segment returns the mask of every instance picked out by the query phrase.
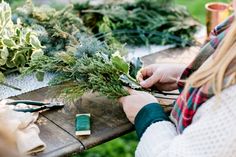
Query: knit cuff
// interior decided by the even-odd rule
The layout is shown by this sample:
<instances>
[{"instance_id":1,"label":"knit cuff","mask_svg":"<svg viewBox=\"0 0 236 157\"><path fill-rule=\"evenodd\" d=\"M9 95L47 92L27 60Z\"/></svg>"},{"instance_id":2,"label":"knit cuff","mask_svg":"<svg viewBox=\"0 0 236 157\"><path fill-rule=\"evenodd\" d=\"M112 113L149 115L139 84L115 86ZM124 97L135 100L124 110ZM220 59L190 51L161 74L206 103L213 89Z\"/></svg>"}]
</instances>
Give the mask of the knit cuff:
<instances>
[{"instance_id":1,"label":"knit cuff","mask_svg":"<svg viewBox=\"0 0 236 157\"><path fill-rule=\"evenodd\" d=\"M140 110L135 118L135 127L137 135L139 139L141 138L143 134L149 126L153 123L160 121L170 121L168 117L165 113L163 109L160 105L161 104L155 103L151 103L145 106Z\"/></svg>"}]
</instances>

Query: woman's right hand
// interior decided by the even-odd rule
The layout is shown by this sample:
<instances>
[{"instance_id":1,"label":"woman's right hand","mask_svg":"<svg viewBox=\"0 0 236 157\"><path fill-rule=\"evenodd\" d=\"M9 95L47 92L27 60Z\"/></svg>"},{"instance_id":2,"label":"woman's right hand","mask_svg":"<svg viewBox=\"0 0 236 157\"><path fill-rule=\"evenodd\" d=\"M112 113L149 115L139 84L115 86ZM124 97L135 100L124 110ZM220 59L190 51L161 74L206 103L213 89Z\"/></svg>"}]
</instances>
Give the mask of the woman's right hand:
<instances>
[{"instance_id":1,"label":"woman's right hand","mask_svg":"<svg viewBox=\"0 0 236 157\"><path fill-rule=\"evenodd\" d=\"M178 88L177 83L177 81L186 67L186 65L178 64L153 64L145 67L140 70L137 75L137 79L140 83L140 85L144 88L149 88L153 86L162 91L168 91L175 90Z\"/></svg>"}]
</instances>

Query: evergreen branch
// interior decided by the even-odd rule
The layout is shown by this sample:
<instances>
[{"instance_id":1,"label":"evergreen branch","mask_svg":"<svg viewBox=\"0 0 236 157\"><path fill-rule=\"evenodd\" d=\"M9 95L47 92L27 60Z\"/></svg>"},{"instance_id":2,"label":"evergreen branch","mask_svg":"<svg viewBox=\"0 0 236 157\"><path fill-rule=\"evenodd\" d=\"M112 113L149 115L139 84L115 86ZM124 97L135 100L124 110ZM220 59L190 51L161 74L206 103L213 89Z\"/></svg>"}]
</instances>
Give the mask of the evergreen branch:
<instances>
[{"instance_id":1,"label":"evergreen branch","mask_svg":"<svg viewBox=\"0 0 236 157\"><path fill-rule=\"evenodd\" d=\"M85 25L90 28L95 35L102 34L98 39L107 41L109 38L113 38L122 43L125 43L133 45L154 44L163 45L172 44L181 47L187 46L191 46L194 42L193 36L197 29L198 23L194 21L190 14L185 7L174 4L172 0L137 0L135 3L111 4L94 6L78 4L75 4L75 8L79 13L80 16L83 20Z\"/></svg>"}]
</instances>

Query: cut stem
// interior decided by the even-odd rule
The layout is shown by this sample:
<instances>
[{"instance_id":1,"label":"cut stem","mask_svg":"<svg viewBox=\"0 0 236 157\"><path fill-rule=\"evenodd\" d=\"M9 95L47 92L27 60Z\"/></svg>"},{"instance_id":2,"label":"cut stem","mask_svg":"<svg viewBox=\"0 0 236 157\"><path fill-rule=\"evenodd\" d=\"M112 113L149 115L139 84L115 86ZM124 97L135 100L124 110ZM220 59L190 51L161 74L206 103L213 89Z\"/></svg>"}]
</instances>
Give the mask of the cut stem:
<instances>
[{"instance_id":1,"label":"cut stem","mask_svg":"<svg viewBox=\"0 0 236 157\"><path fill-rule=\"evenodd\" d=\"M21 91L21 89L17 87L10 85L6 83L0 83L2 85L16 90Z\"/></svg>"}]
</instances>

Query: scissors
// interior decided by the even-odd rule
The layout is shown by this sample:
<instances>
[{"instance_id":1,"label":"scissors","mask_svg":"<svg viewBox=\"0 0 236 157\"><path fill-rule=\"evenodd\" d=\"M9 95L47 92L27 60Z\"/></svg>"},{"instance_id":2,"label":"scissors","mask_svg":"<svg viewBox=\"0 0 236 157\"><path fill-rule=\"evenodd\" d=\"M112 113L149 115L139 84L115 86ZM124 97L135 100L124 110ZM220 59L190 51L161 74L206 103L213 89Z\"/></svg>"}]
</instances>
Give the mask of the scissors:
<instances>
[{"instance_id":1,"label":"scissors","mask_svg":"<svg viewBox=\"0 0 236 157\"><path fill-rule=\"evenodd\" d=\"M37 108L33 108L21 109L13 109L14 111L23 112L35 112L43 110L59 109L65 106L64 105L64 104L60 102L51 102L47 103L39 101L25 100L12 100L14 101L10 101L5 104L10 105L16 105L22 103L27 105L38 106Z\"/></svg>"}]
</instances>

